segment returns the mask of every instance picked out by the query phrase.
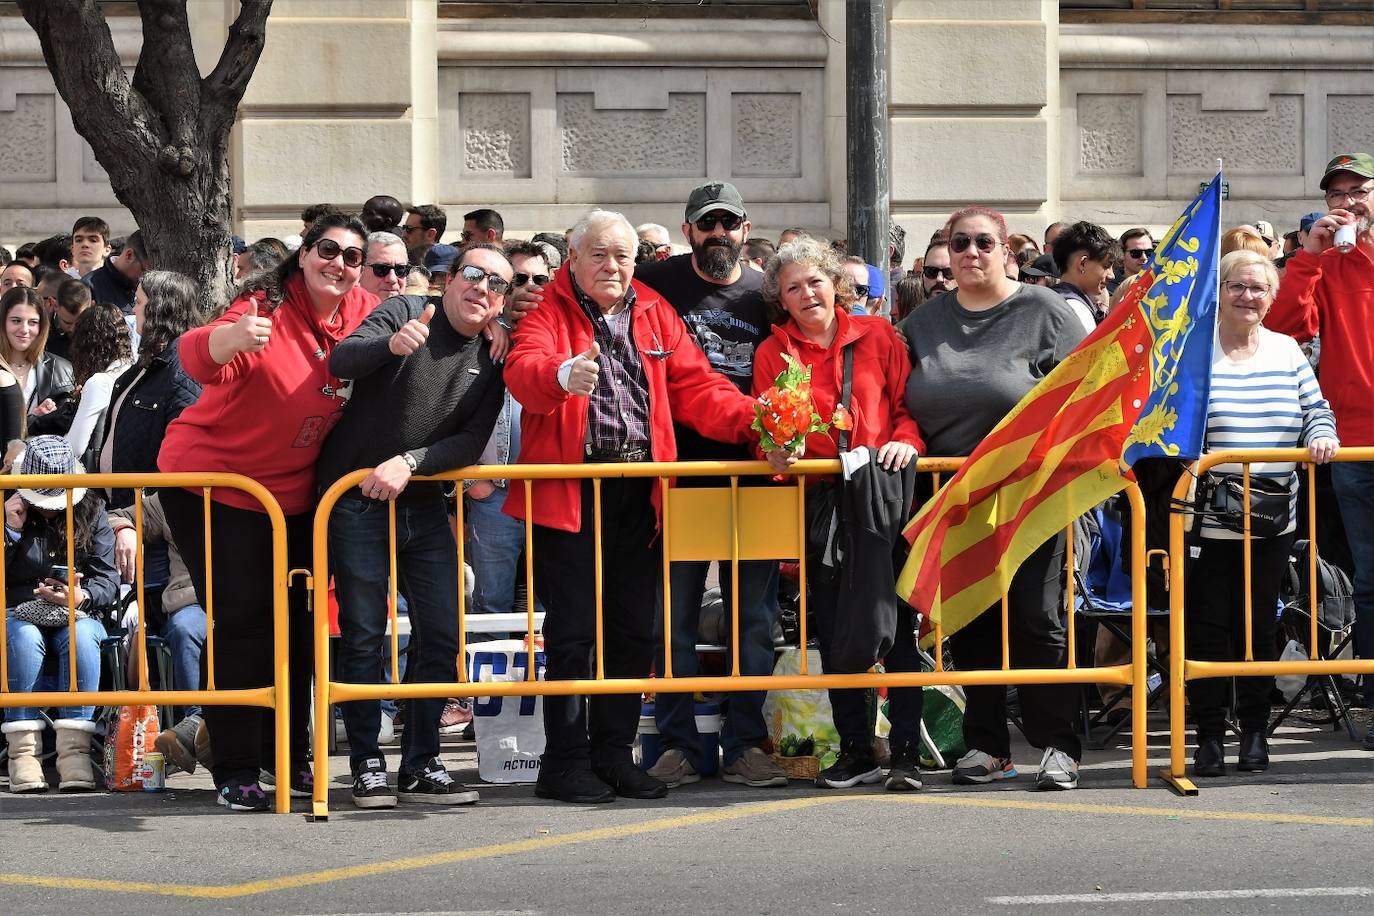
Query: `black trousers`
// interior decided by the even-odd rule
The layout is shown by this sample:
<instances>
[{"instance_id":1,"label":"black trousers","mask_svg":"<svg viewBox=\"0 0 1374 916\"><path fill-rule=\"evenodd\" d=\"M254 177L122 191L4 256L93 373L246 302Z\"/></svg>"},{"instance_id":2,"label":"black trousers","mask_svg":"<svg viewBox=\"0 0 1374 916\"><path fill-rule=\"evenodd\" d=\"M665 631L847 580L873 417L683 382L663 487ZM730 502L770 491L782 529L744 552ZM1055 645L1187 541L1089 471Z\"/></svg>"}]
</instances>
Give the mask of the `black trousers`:
<instances>
[{"instance_id":1,"label":"black trousers","mask_svg":"<svg viewBox=\"0 0 1374 916\"><path fill-rule=\"evenodd\" d=\"M273 679L273 617L271 524L267 514L211 502L215 681L218 689L257 688L270 685ZM257 779L259 768L274 769L275 753L274 713L269 708L208 705L201 712L211 737L214 761L212 774L218 786L232 779ZM308 728L313 651L305 585L297 583L289 591L290 744L292 761L305 761L309 751ZM203 499L185 490L170 488L159 491L168 524L191 578L199 603L208 610ZM286 518L288 569L312 565L310 513ZM287 776L278 774L284 786Z\"/></svg>"},{"instance_id":2,"label":"black trousers","mask_svg":"<svg viewBox=\"0 0 1374 916\"><path fill-rule=\"evenodd\" d=\"M1192 567L1186 587L1186 652L1189 659L1208 661L1238 661L1244 657L1244 611L1245 591L1242 540L1201 538L1201 553ZM1295 535L1289 534L1251 541L1252 570L1251 585L1253 658L1259 662L1276 659L1276 610L1279 590ZM1186 690L1199 738L1223 738L1228 701L1227 678L1209 678L1187 682ZM1245 677L1236 679L1237 711L1241 732L1258 732L1267 728L1274 677Z\"/></svg>"},{"instance_id":3,"label":"black trousers","mask_svg":"<svg viewBox=\"0 0 1374 916\"><path fill-rule=\"evenodd\" d=\"M1063 577L1064 537L1062 532L1031 553L1013 577L1008 594L1008 614L1010 663L1013 668L1064 668L1067 662ZM1079 701L1079 686L1067 685L1025 685L1017 687L1027 740L1036 748L1054 747L1077 760L1081 758L1081 741L1074 728ZM1005 687L1000 685L968 686L963 732L967 748L998 757L1010 757ZM951 637L951 649L961 670L993 669L1002 667L1000 601Z\"/></svg>"},{"instance_id":4,"label":"black trousers","mask_svg":"<svg viewBox=\"0 0 1374 916\"><path fill-rule=\"evenodd\" d=\"M655 514L649 498L657 481L649 479L605 479L602 484L603 647L605 677L643 678L649 675L654 654L653 632L661 568L661 545L657 538ZM582 531L574 533L536 525L533 530L536 593L545 610L544 630L547 680L585 679L593 676L596 633L594 504L592 481L584 480L581 493ZM630 760L640 713L640 693L610 695L545 697L543 705L546 745L541 769L551 773L580 768L603 769Z\"/></svg>"}]
</instances>

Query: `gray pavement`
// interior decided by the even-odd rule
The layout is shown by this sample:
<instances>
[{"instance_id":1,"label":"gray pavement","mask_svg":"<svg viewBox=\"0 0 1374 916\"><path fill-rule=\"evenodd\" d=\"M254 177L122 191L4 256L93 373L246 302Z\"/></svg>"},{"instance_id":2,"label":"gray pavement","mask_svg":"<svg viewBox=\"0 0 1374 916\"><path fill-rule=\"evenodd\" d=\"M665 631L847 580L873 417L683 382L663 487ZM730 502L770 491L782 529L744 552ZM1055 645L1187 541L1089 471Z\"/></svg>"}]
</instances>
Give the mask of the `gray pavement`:
<instances>
[{"instance_id":1,"label":"gray pavement","mask_svg":"<svg viewBox=\"0 0 1374 916\"><path fill-rule=\"evenodd\" d=\"M332 815L327 823L307 822L302 801L291 816L231 814L215 806L208 778L175 774L161 795L0 796L0 914L16 916L82 911L111 916L147 912L302 914L521 914L882 913L1369 913L1374 905L1368 846L1374 834L1374 757L1337 732L1298 723L1275 740L1272 770L1206 781L1198 798L1177 798L1155 778L1147 790L1131 789L1127 748L1088 753L1078 792L1045 794L1028 789L1040 755L1023 744L1015 748L1021 779L980 789L953 788L946 773L932 773L920 794L895 795L877 788L825 793L797 782L785 790L751 790L710 780L674 791L663 801L576 807L536 800L530 787L484 786L478 806L456 809L404 807L388 812L358 812L348 801L345 757L333 758ZM445 757L466 780L477 780L471 744L448 744ZM1164 719L1152 718L1151 772L1166 764Z\"/></svg>"}]
</instances>

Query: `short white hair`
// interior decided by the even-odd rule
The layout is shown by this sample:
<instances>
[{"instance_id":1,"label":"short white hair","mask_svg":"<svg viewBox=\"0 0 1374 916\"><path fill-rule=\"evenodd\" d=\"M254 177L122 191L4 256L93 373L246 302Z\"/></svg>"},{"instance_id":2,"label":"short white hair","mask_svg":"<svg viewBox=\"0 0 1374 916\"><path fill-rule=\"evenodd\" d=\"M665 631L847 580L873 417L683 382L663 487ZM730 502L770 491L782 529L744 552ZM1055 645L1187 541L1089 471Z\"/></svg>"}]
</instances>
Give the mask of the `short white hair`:
<instances>
[{"instance_id":1,"label":"short white hair","mask_svg":"<svg viewBox=\"0 0 1374 916\"><path fill-rule=\"evenodd\" d=\"M670 245L671 241L669 230L661 224L649 223L643 223L635 229L638 238L650 241L657 246ZM650 239L645 236L652 236Z\"/></svg>"},{"instance_id":2,"label":"short white hair","mask_svg":"<svg viewBox=\"0 0 1374 916\"><path fill-rule=\"evenodd\" d=\"M580 218L572 228L569 243L570 249L580 251L582 241L593 229L598 230L611 226L622 228L625 236L635 246L638 242L638 237L633 225L623 213L601 209L593 209Z\"/></svg>"},{"instance_id":3,"label":"short white hair","mask_svg":"<svg viewBox=\"0 0 1374 916\"><path fill-rule=\"evenodd\" d=\"M366 248L369 249L374 245L386 247L393 245L399 245L404 248L405 244L401 238L393 233L385 231L376 231L369 234L366 239Z\"/></svg>"}]
</instances>

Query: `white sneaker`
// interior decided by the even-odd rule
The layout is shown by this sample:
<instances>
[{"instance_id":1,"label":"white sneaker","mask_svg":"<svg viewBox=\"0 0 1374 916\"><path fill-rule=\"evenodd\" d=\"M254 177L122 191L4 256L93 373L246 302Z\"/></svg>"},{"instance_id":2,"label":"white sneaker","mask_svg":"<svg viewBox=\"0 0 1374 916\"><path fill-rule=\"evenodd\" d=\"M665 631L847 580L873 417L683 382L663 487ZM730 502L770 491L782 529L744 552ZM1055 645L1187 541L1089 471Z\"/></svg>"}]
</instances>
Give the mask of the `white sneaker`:
<instances>
[{"instance_id":1,"label":"white sneaker","mask_svg":"<svg viewBox=\"0 0 1374 916\"><path fill-rule=\"evenodd\" d=\"M1035 784L1037 789L1046 790L1070 790L1077 787L1079 778L1078 774L1079 764L1067 754L1049 746L1044 752Z\"/></svg>"},{"instance_id":2,"label":"white sneaker","mask_svg":"<svg viewBox=\"0 0 1374 916\"><path fill-rule=\"evenodd\" d=\"M394 727L394 721L392 716L384 712L381 713L379 732L377 741L379 745L390 745L397 743L397 736Z\"/></svg>"}]
</instances>

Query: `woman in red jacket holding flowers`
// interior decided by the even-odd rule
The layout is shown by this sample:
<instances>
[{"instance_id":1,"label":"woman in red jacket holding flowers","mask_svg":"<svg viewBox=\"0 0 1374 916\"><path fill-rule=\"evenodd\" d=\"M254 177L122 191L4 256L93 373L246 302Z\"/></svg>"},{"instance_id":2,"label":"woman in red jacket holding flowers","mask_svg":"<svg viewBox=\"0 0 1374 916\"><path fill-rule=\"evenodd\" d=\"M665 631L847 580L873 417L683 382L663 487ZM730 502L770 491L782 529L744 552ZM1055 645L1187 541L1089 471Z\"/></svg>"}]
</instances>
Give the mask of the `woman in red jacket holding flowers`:
<instances>
[{"instance_id":1,"label":"woman in red jacket holding flowers","mask_svg":"<svg viewBox=\"0 0 1374 916\"><path fill-rule=\"evenodd\" d=\"M867 446L877 451L877 462L888 470L905 468L923 447L918 428L905 406L904 392L910 368L907 353L889 322L881 317L849 315L855 291L833 251L809 238L784 245L766 268L763 291L777 325L755 354L754 389L772 402L762 413L759 425L777 447L766 449L765 456L776 471L784 471L800 457L836 458L841 427L849 426L849 450ZM875 758L864 689L829 690L835 725L842 741L838 761L817 775L818 787L846 788L884 778ZM892 763L886 780L889 790L919 789L918 756L922 697L920 688L890 689ZM830 653L837 625L838 582L813 575L808 580L824 669L831 670ZM887 670L920 670L910 609L902 607L894 644L885 659ZM793 380L810 368L810 401L814 402L814 423L806 410L806 396L790 384L773 391L778 375L788 371ZM843 387L844 349L853 346L851 391L846 410L839 410Z\"/></svg>"}]
</instances>

